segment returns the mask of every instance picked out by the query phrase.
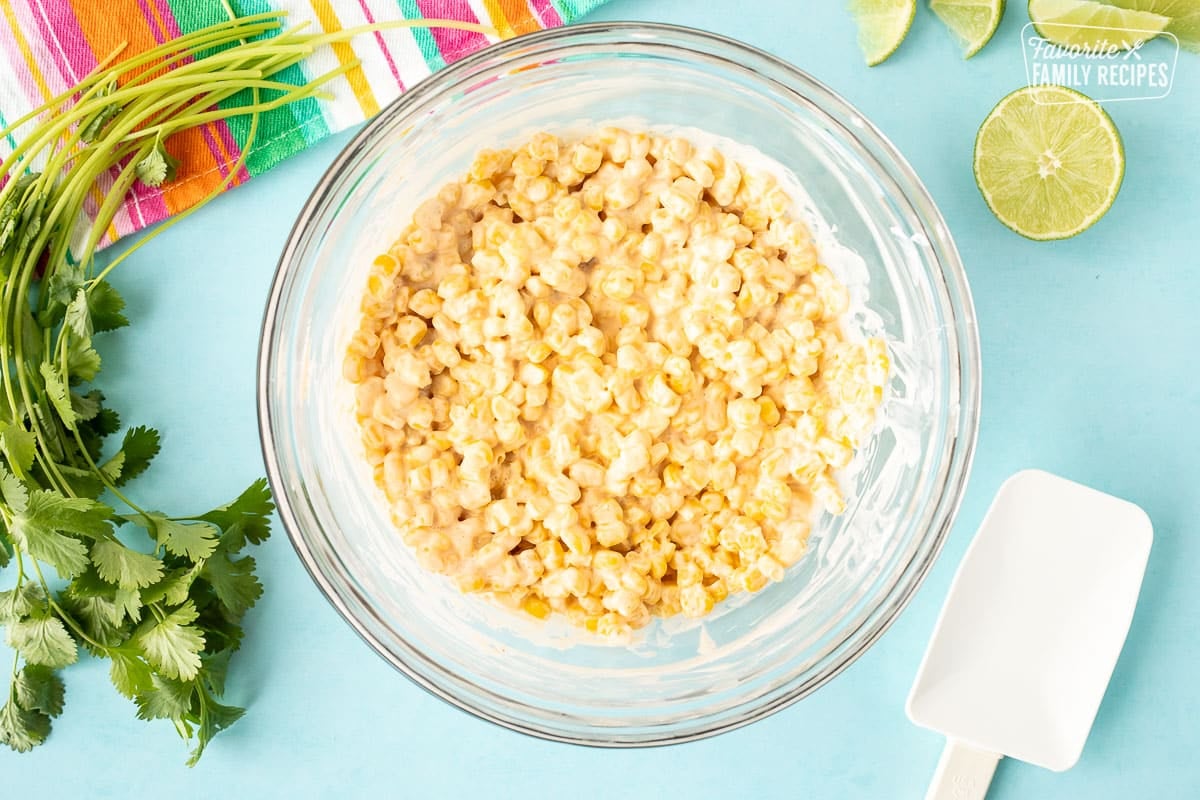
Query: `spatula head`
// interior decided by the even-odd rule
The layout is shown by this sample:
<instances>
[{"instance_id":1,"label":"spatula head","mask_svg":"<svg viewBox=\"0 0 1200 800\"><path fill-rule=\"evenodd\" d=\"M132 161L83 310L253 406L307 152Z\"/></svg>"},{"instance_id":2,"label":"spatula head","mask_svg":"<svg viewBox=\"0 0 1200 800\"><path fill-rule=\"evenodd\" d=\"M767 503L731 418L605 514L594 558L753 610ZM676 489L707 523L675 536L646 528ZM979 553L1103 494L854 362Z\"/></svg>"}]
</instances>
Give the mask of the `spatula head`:
<instances>
[{"instance_id":1,"label":"spatula head","mask_svg":"<svg viewBox=\"0 0 1200 800\"><path fill-rule=\"evenodd\" d=\"M908 700L907 712L913 722L974 746L1059 771L1072 767L1079 758L1128 631L1151 547L1152 526L1145 512L1133 504L1042 471L1023 471L1003 484L958 570Z\"/></svg>"}]
</instances>

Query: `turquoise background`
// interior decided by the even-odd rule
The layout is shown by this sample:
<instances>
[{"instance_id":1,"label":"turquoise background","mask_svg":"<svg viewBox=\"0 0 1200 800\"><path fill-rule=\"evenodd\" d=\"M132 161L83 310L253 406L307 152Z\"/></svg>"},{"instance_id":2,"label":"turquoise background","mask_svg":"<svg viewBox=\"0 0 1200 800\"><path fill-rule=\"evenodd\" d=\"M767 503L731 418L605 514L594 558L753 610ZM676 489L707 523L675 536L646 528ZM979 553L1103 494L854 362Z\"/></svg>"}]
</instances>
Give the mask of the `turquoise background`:
<instances>
[{"instance_id":1,"label":"turquoise background","mask_svg":"<svg viewBox=\"0 0 1200 800\"><path fill-rule=\"evenodd\" d=\"M197 769L184 768L185 750L167 723L144 724L108 685L102 664L89 660L67 670L68 704L47 745L26 756L0 751L0 798L400 797L423 798L922 798L942 745L942 737L909 724L902 707L953 572L998 485L1013 471L1035 465L1142 504L1155 523L1155 542L1133 627L1081 761L1062 775L1011 761L1001 762L990 800L1200 797L1200 636L1196 636L1200 561L1200 423L1200 270L1200 56L1181 55L1173 92L1167 99L1110 106L1127 148L1125 187L1107 217L1070 242L1035 244L1013 234L991 218L973 182L970 156L976 128L997 101L1025 80L1020 41L1025 3L1014 2L992 44L967 64L939 22L923 7L905 44L889 62L869 71L854 45L854 26L840 3L767 0L755 3L617 0L588 19L654 19L718 31L771 51L812 73L865 112L909 159L939 204L959 244L975 293L985 367L984 411L975 469L958 522L929 578L890 631L850 669L813 696L765 721L713 739L659 750L603 751L541 742L478 721L425 694L377 658L344 624L313 586L281 530L258 553L267 594L248 619L251 634L234 664L228 698L252 706L246 718L217 739ZM218 201L139 252L118 272L134 327L105 340L102 387L129 421L158 425L165 433L165 452L136 490L170 508L208 507L231 498L262 471L255 418L254 367L262 307L279 251L301 204L342 143L343 135L289 161Z\"/></svg>"}]
</instances>

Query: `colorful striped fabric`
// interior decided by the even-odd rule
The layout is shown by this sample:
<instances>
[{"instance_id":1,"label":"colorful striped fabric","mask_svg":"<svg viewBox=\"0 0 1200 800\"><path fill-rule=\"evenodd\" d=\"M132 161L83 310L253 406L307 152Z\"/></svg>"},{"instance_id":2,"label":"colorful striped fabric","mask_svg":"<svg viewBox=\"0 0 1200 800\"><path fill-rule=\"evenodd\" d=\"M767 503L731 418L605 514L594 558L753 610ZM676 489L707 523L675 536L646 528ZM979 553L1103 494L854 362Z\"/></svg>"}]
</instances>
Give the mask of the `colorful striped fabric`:
<instances>
[{"instance_id":1,"label":"colorful striped fabric","mask_svg":"<svg viewBox=\"0 0 1200 800\"><path fill-rule=\"evenodd\" d=\"M139 53L171 38L229 18L221 0L0 0L0 128L69 88L124 42L123 57ZM438 69L489 44L482 34L452 30L414 28L388 30L357 37L352 43L330 47L277 77L298 84L357 57L363 63L329 85L334 101L303 100L262 115L256 140L232 186L241 183L327 136L369 118L406 89ZM236 15L287 9L289 25L309 19L314 29L328 31L385 20L429 18L455 19L492 26L505 38L573 21L605 0L228 0ZM224 180L247 140L250 122L242 117L179 133L172 140L172 152L183 157L177 180L157 190L137 183L106 236L107 243L166 218L197 203ZM11 152L21 132L0 139L0 161ZM91 202L98 202L107 187L102 180Z\"/></svg>"}]
</instances>

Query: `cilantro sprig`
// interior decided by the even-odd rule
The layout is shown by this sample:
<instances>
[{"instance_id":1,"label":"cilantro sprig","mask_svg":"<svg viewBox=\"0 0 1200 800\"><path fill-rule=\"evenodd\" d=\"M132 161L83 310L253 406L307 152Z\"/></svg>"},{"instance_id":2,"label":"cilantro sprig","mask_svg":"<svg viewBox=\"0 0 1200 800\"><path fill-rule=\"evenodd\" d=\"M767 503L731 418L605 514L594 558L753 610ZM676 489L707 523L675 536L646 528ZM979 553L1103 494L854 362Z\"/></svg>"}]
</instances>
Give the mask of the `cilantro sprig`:
<instances>
[{"instance_id":1,"label":"cilantro sprig","mask_svg":"<svg viewBox=\"0 0 1200 800\"><path fill-rule=\"evenodd\" d=\"M266 539L272 505L265 481L257 480L233 502L199 515L173 515L136 504L122 488L147 469L160 447L158 432L144 426L128 427L116 449L105 444L122 426L94 384L102 362L93 338L128 325L123 298L104 278L121 257L97 270L96 250L133 182L157 186L173 178L178 163L163 144L169 134L197 124L213 104L248 90L249 104L222 113L250 115L249 139L231 175L239 171L257 132L259 115L269 104L312 93L313 86L296 87L248 77L286 66L287 59L245 40L279 27L279 14L265 14L217 25L110 68L100 68L72 90L0 134L31 128L1 166L0 196L0 434L0 569L16 570L10 588L0 593L0 622L15 653L8 690L0 709L0 742L21 752L43 743L64 706L65 688L59 671L80 659L80 650L111 661L110 676L117 690L133 701L139 718L170 720L181 736L196 743L189 762L194 764L214 736L242 716L242 709L221 703L230 658L243 638L242 618L262 593L252 558L241 551ZM101 176L112 176L112 185L81 238L75 228ZM224 68L196 58L201 46L214 51ZM264 103L264 88L280 95Z\"/></svg>"},{"instance_id":2,"label":"cilantro sprig","mask_svg":"<svg viewBox=\"0 0 1200 800\"><path fill-rule=\"evenodd\" d=\"M158 511L120 516L93 496L68 497L55 491L33 490L5 469L0 468L5 501L0 510L17 575L14 587L0 594L0 620L16 653L7 701L0 711L0 741L21 752L44 741L53 719L63 710L64 686L58 670L77 661L81 647L93 655L111 660L110 677L117 690L135 702L139 719L169 719L184 738L197 740L189 763L194 763L215 734L238 719L244 710L221 703L229 660L243 637L242 618L262 592L251 556L241 554L246 545L264 540L272 505L264 480L256 481L232 503L194 517L168 517ZM117 529L130 523L149 534L150 547L137 550L116 537ZM70 579L61 589L52 592L43 565Z\"/></svg>"},{"instance_id":3,"label":"cilantro sprig","mask_svg":"<svg viewBox=\"0 0 1200 800\"><path fill-rule=\"evenodd\" d=\"M103 366L95 338L128 325L124 300L106 279L114 268L153 237L200 208L234 182L255 144L261 114L306 97L327 97L318 87L358 66L353 59L301 86L272 78L322 48L363 33L391 27L436 26L496 33L479 25L438 20L384 22L321 34L283 26L284 11L236 18L226 4L229 19L118 62L119 48L78 84L0 131L0 140L19 141L0 166L0 586L0 622L15 653L7 695L0 696L0 742L22 753L44 742L64 705L65 689L60 671L86 654L109 660L111 682L145 720L169 720L184 739L195 743L189 764L194 764L215 735L240 719L244 709L222 703L230 661L244 638L243 617L264 592L245 549L266 540L273 506L265 480L258 480L232 502L195 516L173 515L131 500L126 485L146 470L161 447L159 433L145 426L128 427L116 448L109 443L123 426L94 383ZM156 187L174 180L181 163L169 151L172 134L236 116L249 117L248 132L239 157L207 196L101 266L97 250L134 183Z\"/></svg>"}]
</instances>

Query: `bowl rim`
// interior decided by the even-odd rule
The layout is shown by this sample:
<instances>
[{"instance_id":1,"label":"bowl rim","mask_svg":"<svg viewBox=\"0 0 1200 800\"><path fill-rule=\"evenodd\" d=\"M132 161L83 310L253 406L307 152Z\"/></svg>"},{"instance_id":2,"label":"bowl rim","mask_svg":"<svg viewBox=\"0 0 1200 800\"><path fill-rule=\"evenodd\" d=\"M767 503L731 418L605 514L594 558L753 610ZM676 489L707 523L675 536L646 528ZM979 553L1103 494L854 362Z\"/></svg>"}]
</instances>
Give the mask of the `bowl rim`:
<instances>
[{"instance_id":1,"label":"bowl rim","mask_svg":"<svg viewBox=\"0 0 1200 800\"><path fill-rule=\"evenodd\" d=\"M940 554L959 511L972 467L979 434L982 360L973 300L963 263L942 214L918 175L892 142L858 109L821 81L783 59L739 40L692 27L663 23L621 21L573 24L526 34L491 45L436 72L410 88L365 122L322 174L292 226L276 267L262 318L257 365L256 392L260 444L279 519L302 564L327 601L373 651L418 686L456 708L504 728L546 740L607 748L648 747L681 743L711 737L761 720L803 699L844 671L878 641L910 602ZM651 731L632 737L570 735L473 704L423 674L387 648L350 609L318 566L301 529L276 452L277 431L270 400L270 372L276 345L274 341L283 290L307 228L337 184L341 173L392 119L450 87L476 67L533 46L569 45L574 39L604 32L680 50L680 40L721 50L704 55L745 69L747 64L730 60L734 54L781 73L789 89L820 98L818 110L855 140L864 138L884 155L898 178L908 184L901 190L935 249L934 260L940 269L954 324L956 360L948 372L957 391L956 424L948 424L943 458L947 474L928 514L931 523L923 535L930 545L914 547L908 561L898 565L877 606L859 615L820 659L829 660L812 679L797 683L770 701L756 706L752 698L738 705L733 716L718 717L708 724L666 734ZM856 132L850 131L830 115L829 107L855 120ZM850 648L844 647L867 625L871 629ZM863 154L888 171L874 151Z\"/></svg>"}]
</instances>

